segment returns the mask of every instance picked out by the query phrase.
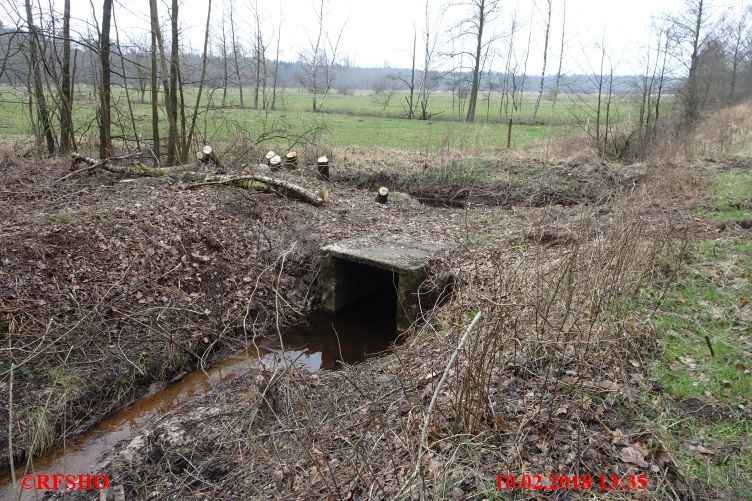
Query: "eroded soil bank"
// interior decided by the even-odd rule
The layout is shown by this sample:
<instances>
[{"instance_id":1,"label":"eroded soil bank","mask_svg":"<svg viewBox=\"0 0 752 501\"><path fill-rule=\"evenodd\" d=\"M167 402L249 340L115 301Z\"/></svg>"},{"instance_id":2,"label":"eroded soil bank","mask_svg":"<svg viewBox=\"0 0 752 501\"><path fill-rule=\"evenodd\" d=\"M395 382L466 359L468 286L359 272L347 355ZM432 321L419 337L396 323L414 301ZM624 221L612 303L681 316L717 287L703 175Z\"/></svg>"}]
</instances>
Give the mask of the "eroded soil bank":
<instances>
[{"instance_id":1,"label":"eroded soil bank","mask_svg":"<svg viewBox=\"0 0 752 501\"><path fill-rule=\"evenodd\" d=\"M9 390L10 360L14 362L14 449L19 460L28 450L43 451L59 443L62 436L77 434L142 394L151 383L169 380L195 369L201 359L207 367L250 344L256 336L269 336L271 327L291 325L301 320L316 300L319 246L367 231L409 233L452 241L459 232L460 217L450 217L438 225L427 208L395 205L378 207L362 192L338 188L330 203L321 209L279 197L220 186L187 191L165 180L149 178L128 179L102 171L56 182L69 173L69 163L11 159L0 166L5 183L0 198L3 216L0 244L0 306L2 313L4 394ZM3 399L0 425L7 429L7 399ZM3 434L1 445L7 450L7 435ZM5 453L0 464L8 465Z\"/></svg>"},{"instance_id":2,"label":"eroded soil bank","mask_svg":"<svg viewBox=\"0 0 752 501\"><path fill-rule=\"evenodd\" d=\"M330 186L330 203L319 208L271 195L214 185L188 191L161 179L126 179L102 171L57 183L68 171L67 163L42 163L16 159L1 166L5 182L0 200L4 218L0 243L0 304L8 348L1 351L4 375L14 362L12 425L16 455L44 450L81 431L143 393L150 383L169 380L205 358L207 366L281 325L294 323L316 302L318 249L322 244L369 232L399 233L458 244L435 265L459 275L460 291L390 354L341 371L314 374L292 368L252 371L173 411L104 458L99 467L129 499L209 497L228 499L313 498L352 499L361 498L493 496L498 474L583 472L625 475L644 467L652 474L651 495L692 492L669 461L660 461L660 442L632 416L643 411L646 373L656 347L651 328L638 313L654 305L638 291L666 285L681 263L682 239L744 233L695 213L713 166L606 166L621 181L606 185L602 196L513 207L436 208L408 203L375 204L372 192L354 187L351 180ZM447 366L474 313L483 317L454 363ZM547 200L549 181L526 183L526 200ZM650 449L639 464L624 460L623 451L637 444ZM523 164L487 176L528 175ZM300 184L315 188L316 182L299 174L285 174ZM0 426L8 427L8 399L3 399Z\"/></svg>"}]
</instances>

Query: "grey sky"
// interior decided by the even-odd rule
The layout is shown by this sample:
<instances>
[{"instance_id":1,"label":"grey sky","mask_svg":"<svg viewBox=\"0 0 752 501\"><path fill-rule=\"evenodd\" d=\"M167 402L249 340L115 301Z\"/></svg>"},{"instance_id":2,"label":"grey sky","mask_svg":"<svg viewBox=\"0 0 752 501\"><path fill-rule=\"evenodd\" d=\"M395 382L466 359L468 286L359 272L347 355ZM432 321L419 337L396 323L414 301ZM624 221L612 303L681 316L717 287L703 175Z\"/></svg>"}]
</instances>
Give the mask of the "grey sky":
<instances>
[{"instance_id":1,"label":"grey sky","mask_svg":"<svg viewBox=\"0 0 752 501\"><path fill-rule=\"evenodd\" d=\"M567 17L564 71L571 73L588 72L588 60L596 61L594 48L605 34L605 43L617 74L638 73L642 50L650 39L651 18L682 8L683 0L566 0ZM340 51L356 66L409 66L414 22L420 37L423 30L424 0L325 0L327 25L333 37L346 21ZM292 61L315 33L314 0L257 0L269 38L275 39L279 17L283 16L281 58ZM122 39L145 39L148 27L148 0L116 0L116 15ZM520 60L527 44L533 0L502 0L500 16L492 28L495 33L508 33L515 12L522 27L517 34ZM183 43L200 51L207 4L207 0L182 0L180 16L184 34ZM429 0L432 22L445 40L449 38L449 30L466 16L467 9L458 4L463 1ZM536 0L528 72L537 74L542 66L543 28L546 0ZM555 71L558 61L564 0L554 0L548 72ZM236 30L243 39L249 40L253 28L250 13L251 0L234 1ZM221 16L229 10L230 0L213 0L213 42L217 42ZM89 0L72 0L73 15L81 19L91 19ZM711 0L715 15L720 15L726 8L740 8L744 0ZM508 38L503 38L496 45L493 69L502 69ZM160 0L160 12L165 20L169 2ZM267 55L273 58L276 41L272 41ZM58 10L62 9L62 0L52 0ZM96 9L101 9L101 0L93 0ZM441 66L448 67L448 61L440 61Z\"/></svg>"}]
</instances>

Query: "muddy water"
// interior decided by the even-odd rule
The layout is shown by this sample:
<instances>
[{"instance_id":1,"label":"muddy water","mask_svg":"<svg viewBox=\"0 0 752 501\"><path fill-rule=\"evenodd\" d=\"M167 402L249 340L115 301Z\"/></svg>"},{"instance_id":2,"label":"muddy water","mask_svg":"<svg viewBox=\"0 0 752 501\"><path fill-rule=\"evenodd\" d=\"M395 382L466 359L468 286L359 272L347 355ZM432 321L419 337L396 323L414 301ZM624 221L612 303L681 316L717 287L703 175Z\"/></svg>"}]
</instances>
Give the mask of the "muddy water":
<instances>
[{"instance_id":1,"label":"muddy water","mask_svg":"<svg viewBox=\"0 0 752 501\"><path fill-rule=\"evenodd\" d=\"M276 363L282 356L309 370L336 369L343 363L352 364L362 361L368 356L387 350L396 337L396 299L389 290L363 299L335 316L321 313L312 313L307 322L284 331L281 344L279 337L256 341L259 348L236 355L208 371L197 371L164 388L154 388L144 397L113 415L59 449L34 460L33 474L80 474L93 473L100 458L117 443L130 438L149 424L185 402L205 394L220 383L228 381L249 369ZM0 479L0 500L15 499L10 474ZM24 500L41 499L41 491L19 489L15 492ZM16 474L18 479L24 475L24 467L19 467Z\"/></svg>"}]
</instances>

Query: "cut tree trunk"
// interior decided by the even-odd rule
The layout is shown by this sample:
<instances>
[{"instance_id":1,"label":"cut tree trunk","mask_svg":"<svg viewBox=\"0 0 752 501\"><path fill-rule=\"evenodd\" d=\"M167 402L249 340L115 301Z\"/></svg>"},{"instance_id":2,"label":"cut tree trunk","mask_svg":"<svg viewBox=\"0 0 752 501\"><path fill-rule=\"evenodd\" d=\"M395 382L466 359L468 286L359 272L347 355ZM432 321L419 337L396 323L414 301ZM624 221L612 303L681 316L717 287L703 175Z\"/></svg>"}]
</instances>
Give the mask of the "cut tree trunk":
<instances>
[{"instance_id":1,"label":"cut tree trunk","mask_svg":"<svg viewBox=\"0 0 752 501\"><path fill-rule=\"evenodd\" d=\"M276 170L280 168L281 164L282 161L280 156L279 155L275 155L270 159L269 160L269 165L272 170Z\"/></svg>"},{"instance_id":2,"label":"cut tree trunk","mask_svg":"<svg viewBox=\"0 0 752 501\"><path fill-rule=\"evenodd\" d=\"M385 187L380 187L377 193L376 201L382 204L386 204L388 199L389 189Z\"/></svg>"},{"instance_id":3,"label":"cut tree trunk","mask_svg":"<svg viewBox=\"0 0 752 501\"><path fill-rule=\"evenodd\" d=\"M320 179L329 180L330 176L329 169L329 164L327 156L320 156L317 160L317 174Z\"/></svg>"},{"instance_id":4,"label":"cut tree trunk","mask_svg":"<svg viewBox=\"0 0 752 501\"><path fill-rule=\"evenodd\" d=\"M291 170L293 170L297 168L297 153L294 151L290 151L286 153L284 163L285 167Z\"/></svg>"},{"instance_id":5,"label":"cut tree trunk","mask_svg":"<svg viewBox=\"0 0 752 501\"><path fill-rule=\"evenodd\" d=\"M270 161L276 154L275 152L270 150L270 151L267 152L265 156L265 162L267 165L271 162Z\"/></svg>"},{"instance_id":6,"label":"cut tree trunk","mask_svg":"<svg viewBox=\"0 0 752 501\"><path fill-rule=\"evenodd\" d=\"M214 165L220 168L224 167L216 154L216 153L210 145L205 145L202 150L196 153L196 157L202 164L207 165Z\"/></svg>"}]
</instances>

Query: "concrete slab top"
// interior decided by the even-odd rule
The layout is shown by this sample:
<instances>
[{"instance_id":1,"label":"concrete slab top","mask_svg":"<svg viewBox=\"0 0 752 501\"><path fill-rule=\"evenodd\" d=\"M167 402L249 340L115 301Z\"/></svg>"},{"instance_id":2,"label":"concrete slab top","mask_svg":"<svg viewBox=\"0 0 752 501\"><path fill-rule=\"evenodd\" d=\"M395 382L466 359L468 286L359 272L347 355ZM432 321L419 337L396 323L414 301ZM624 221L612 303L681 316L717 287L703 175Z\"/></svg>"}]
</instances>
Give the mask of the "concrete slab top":
<instances>
[{"instance_id":1,"label":"concrete slab top","mask_svg":"<svg viewBox=\"0 0 752 501\"><path fill-rule=\"evenodd\" d=\"M408 273L416 271L424 267L432 255L446 248L446 245L441 242L424 240L402 235L366 235L333 243L322 247L322 251L332 256L366 264L398 273Z\"/></svg>"}]
</instances>

